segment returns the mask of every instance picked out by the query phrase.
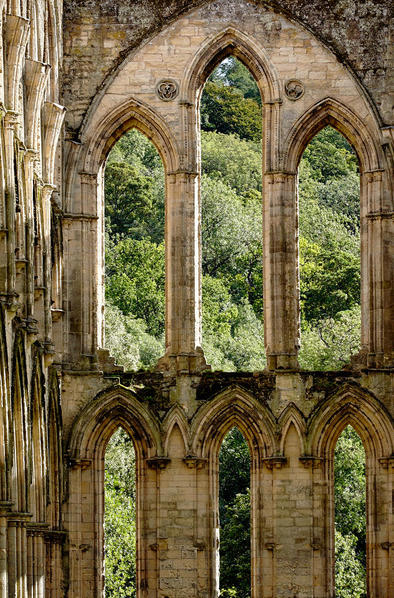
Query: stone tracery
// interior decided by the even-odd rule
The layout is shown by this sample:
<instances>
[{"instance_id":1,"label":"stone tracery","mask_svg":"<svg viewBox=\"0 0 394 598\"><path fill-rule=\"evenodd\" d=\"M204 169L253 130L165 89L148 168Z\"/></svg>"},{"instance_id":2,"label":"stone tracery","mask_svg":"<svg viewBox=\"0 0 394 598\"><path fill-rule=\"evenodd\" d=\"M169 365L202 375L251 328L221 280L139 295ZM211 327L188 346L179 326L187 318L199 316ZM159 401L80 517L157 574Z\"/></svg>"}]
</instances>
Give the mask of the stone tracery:
<instances>
[{"instance_id":1,"label":"stone tracery","mask_svg":"<svg viewBox=\"0 0 394 598\"><path fill-rule=\"evenodd\" d=\"M89 22L76 34L70 14L86 15L85 2L76 9L71 1L1 2L3 70L0 74L1 161L0 166L0 393L0 598L102 596L102 473L105 442L121 424L133 439L136 446L138 502L137 575L139 597L217 597L214 539L218 449L228 428L237 424L248 442L252 461L253 598L282 597L290 586L301 596L327 598L333 594L332 531L332 467L335 442L349 422L364 442L367 462L368 585L370 597L389 598L393 591L390 569L392 525L391 504L393 439L389 381L392 374L392 292L390 240L392 217L392 131L383 114L387 93L376 103L376 93L351 73L310 29L259 3L242 2L235 8L240 22L232 23L234 4L227 0L180 12L148 35L144 30L126 55L119 54L113 31L128 31L120 19L107 25L97 15L109 3L95 1L93 13L104 40L101 59L117 58L97 82L97 70L75 61L71 45L79 56L88 56ZM200 340L198 99L208 71L230 52L247 65L257 80L263 98L264 239L265 317L268 370L254 375L207 373ZM297 363L298 337L296 171L303 149L314 134L328 123L336 128L354 145L361 164L363 352L348 371L321 373L299 372ZM102 348L103 164L114 142L130 127L137 127L155 143L166 169L167 351L154 374L121 373ZM65 114L62 97L70 97L69 65L98 92L90 105L82 85ZM283 508L295 519L300 513L309 521L306 533L283 517ZM159 81L179 83L179 90L167 85L162 100L155 91ZM182 522L182 535L176 542L171 516ZM302 94L286 85L294 76L305 87ZM60 36L63 4L67 13L64 36Z\"/></svg>"}]
</instances>

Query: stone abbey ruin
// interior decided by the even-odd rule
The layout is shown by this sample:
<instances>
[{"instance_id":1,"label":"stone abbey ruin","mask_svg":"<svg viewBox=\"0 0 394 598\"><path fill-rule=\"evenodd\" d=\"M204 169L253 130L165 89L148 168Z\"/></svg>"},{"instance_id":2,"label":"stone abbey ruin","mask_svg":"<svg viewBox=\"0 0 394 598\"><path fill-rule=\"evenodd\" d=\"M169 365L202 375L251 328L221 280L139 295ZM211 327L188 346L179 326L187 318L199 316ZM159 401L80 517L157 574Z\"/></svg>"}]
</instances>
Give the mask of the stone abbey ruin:
<instances>
[{"instance_id":1,"label":"stone abbey ruin","mask_svg":"<svg viewBox=\"0 0 394 598\"><path fill-rule=\"evenodd\" d=\"M251 569L253 598L334 598L333 458L336 440L349 423L361 437L366 452L368 598L394 597L393 462L393 183L394 129L392 123L390 1L256 0L0 0L0 136L0 598L100 598L104 587L103 551L104 455L107 441L120 425L133 438L137 461L137 596L141 598L214 598L218 596L218 454L224 435L235 425L244 434L251 456ZM201 346L201 301L199 101L205 81L215 67L228 55L237 57L252 73L261 92L263 119L263 189L264 321L267 370L250 373L209 372ZM298 249L297 167L305 146L326 124L338 129L354 147L360 163L362 351L341 371L317 372L300 370L297 357L300 341ZM118 139L133 127L153 141L164 163L166 183L166 350L153 372L122 372L106 350L103 335L104 166L107 155Z\"/></svg>"}]
</instances>

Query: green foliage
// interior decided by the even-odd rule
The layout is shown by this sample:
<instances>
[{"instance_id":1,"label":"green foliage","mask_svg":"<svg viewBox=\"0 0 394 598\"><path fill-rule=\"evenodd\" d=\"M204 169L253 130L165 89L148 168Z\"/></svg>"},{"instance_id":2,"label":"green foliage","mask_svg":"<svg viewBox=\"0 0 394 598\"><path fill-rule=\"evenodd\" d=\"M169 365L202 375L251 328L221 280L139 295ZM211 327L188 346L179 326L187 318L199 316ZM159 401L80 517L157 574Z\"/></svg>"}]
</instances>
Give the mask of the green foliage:
<instances>
[{"instance_id":1,"label":"green foliage","mask_svg":"<svg viewBox=\"0 0 394 598\"><path fill-rule=\"evenodd\" d=\"M220 597L249 598L251 589L250 584L251 571L250 550L250 454L245 440L238 428L233 428L224 438L219 455L220 470L219 479L220 492L219 497L220 525Z\"/></svg>"},{"instance_id":2,"label":"green foliage","mask_svg":"<svg viewBox=\"0 0 394 598\"><path fill-rule=\"evenodd\" d=\"M210 131L214 131L225 134L235 134L244 139L256 141L258 142L261 138L262 119L260 106L255 100L248 98L244 98L242 92L235 87L223 85L219 83L207 82L205 86L201 101L201 125L204 130Z\"/></svg>"},{"instance_id":3,"label":"green foliage","mask_svg":"<svg viewBox=\"0 0 394 598\"><path fill-rule=\"evenodd\" d=\"M342 203L342 208L336 209L334 199L331 195L330 206L325 203L330 184L339 179L332 178L324 183L318 181L321 176L313 162L308 159L305 152L300 167L299 201L301 304L302 315L305 322L314 323L329 317L335 318L338 313L351 309L360 302L360 259L359 216L348 210L346 215L344 207L345 199ZM332 130L328 132L330 140L336 139L337 133ZM354 172L349 170L352 177L353 195L357 192L354 186ZM324 138L326 128L318 135ZM320 150L323 145L318 139ZM347 152L346 148L340 151Z\"/></svg>"},{"instance_id":4,"label":"green foliage","mask_svg":"<svg viewBox=\"0 0 394 598\"><path fill-rule=\"evenodd\" d=\"M124 315L119 308L107 301L105 312L105 329L106 347L110 352L112 356L116 359L116 363L125 367L126 371L150 368L154 366L158 360L164 353L164 340L163 336L158 338L146 332L146 325L144 321L140 319L136 319L133 315Z\"/></svg>"},{"instance_id":5,"label":"green foliage","mask_svg":"<svg viewBox=\"0 0 394 598\"><path fill-rule=\"evenodd\" d=\"M262 187L262 165L261 142L257 143L240 139L235 135L226 135L216 132L206 132L202 131L201 138L201 150L202 172L207 175L212 179L218 180L235 191L240 195L252 190L261 191Z\"/></svg>"},{"instance_id":6,"label":"green foliage","mask_svg":"<svg viewBox=\"0 0 394 598\"><path fill-rule=\"evenodd\" d=\"M141 319L145 322L148 333L158 337L163 333L164 327L164 244L157 245L149 240L136 240L128 238L121 241L113 247L108 249L106 255L106 272L107 276L106 297L126 315L133 314L137 319Z\"/></svg>"},{"instance_id":7,"label":"green foliage","mask_svg":"<svg viewBox=\"0 0 394 598\"><path fill-rule=\"evenodd\" d=\"M229 432L223 440L219 455L220 477L220 514L221 522L224 523L226 519L225 510L225 506L234 501L238 494L245 494L250 484L250 456L247 444L241 432L235 426Z\"/></svg>"},{"instance_id":8,"label":"green foliage","mask_svg":"<svg viewBox=\"0 0 394 598\"><path fill-rule=\"evenodd\" d=\"M339 312L335 318L329 318L323 319L313 324L306 324L301 335L301 348L299 358L301 367L305 369L316 370L331 370L340 369L346 365L349 361L349 357L357 353L360 347L361 327L361 314L359 305L354 305L350 310Z\"/></svg>"},{"instance_id":9,"label":"green foliage","mask_svg":"<svg viewBox=\"0 0 394 598\"><path fill-rule=\"evenodd\" d=\"M135 580L136 570L136 546L135 542L136 522L135 506L136 502L135 469L135 454L132 441L124 431L120 429L114 433L108 444L105 457L105 511L104 522L105 544L105 598L135 598L136 594Z\"/></svg>"},{"instance_id":10,"label":"green foliage","mask_svg":"<svg viewBox=\"0 0 394 598\"><path fill-rule=\"evenodd\" d=\"M144 232L139 230L152 209L153 199L152 189L153 183L151 178L143 175L133 166L125 162L116 163L114 162L108 164L106 168L106 216L110 219L111 225L111 234L124 236L126 235L139 236Z\"/></svg>"},{"instance_id":11,"label":"green foliage","mask_svg":"<svg viewBox=\"0 0 394 598\"><path fill-rule=\"evenodd\" d=\"M347 426L339 438L335 449L335 517L337 529L345 536L354 534L358 538L357 553L364 553L361 560L365 561L366 521L365 517L366 507L365 453L360 437L351 426Z\"/></svg>"},{"instance_id":12,"label":"green foliage","mask_svg":"<svg viewBox=\"0 0 394 598\"><path fill-rule=\"evenodd\" d=\"M366 489L365 464L365 452L360 438L351 426L347 426L339 437L336 445L334 466L335 472L335 524L336 528L335 537L335 553L336 557L335 570L336 598L366 598Z\"/></svg>"},{"instance_id":13,"label":"green foliage","mask_svg":"<svg viewBox=\"0 0 394 598\"><path fill-rule=\"evenodd\" d=\"M248 489L245 494L237 494L232 504L228 507L226 515L226 521L221 530L220 559L221 563L220 576L220 584L221 588L220 597L225 596L234 596L234 598L249 598L251 591L251 572L250 535L250 493Z\"/></svg>"},{"instance_id":14,"label":"green foliage","mask_svg":"<svg viewBox=\"0 0 394 598\"><path fill-rule=\"evenodd\" d=\"M217 83L234 87L241 92L244 97L252 99L261 106L261 96L256 82L248 69L244 64L234 57L230 56L218 65L211 75L208 80Z\"/></svg>"},{"instance_id":15,"label":"green foliage","mask_svg":"<svg viewBox=\"0 0 394 598\"><path fill-rule=\"evenodd\" d=\"M164 235L164 168L158 153L152 143L143 135L136 130L132 130L119 140L112 150L109 155L105 172L105 198L107 229L113 242L120 238L129 237L136 239L147 239L159 244L163 241Z\"/></svg>"},{"instance_id":16,"label":"green foliage","mask_svg":"<svg viewBox=\"0 0 394 598\"><path fill-rule=\"evenodd\" d=\"M352 172L357 172L358 166L358 160L355 152L343 136L331 127L325 127L314 137L305 149L302 159L310 164L313 174L314 179L321 182L325 182L331 179L346 176Z\"/></svg>"},{"instance_id":17,"label":"green foliage","mask_svg":"<svg viewBox=\"0 0 394 598\"><path fill-rule=\"evenodd\" d=\"M335 598L367 598L365 579L365 569L357 557L355 549L357 538L352 535L343 536L337 529L335 532Z\"/></svg>"}]
</instances>

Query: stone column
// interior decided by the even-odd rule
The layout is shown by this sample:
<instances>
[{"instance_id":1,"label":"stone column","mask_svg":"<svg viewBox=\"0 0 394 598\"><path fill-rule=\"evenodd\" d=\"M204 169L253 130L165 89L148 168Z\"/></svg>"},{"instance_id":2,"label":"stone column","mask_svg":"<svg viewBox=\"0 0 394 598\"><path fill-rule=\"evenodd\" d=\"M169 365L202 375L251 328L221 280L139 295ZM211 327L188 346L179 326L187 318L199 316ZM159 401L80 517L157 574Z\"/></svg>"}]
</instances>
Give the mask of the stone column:
<instances>
[{"instance_id":1,"label":"stone column","mask_svg":"<svg viewBox=\"0 0 394 598\"><path fill-rule=\"evenodd\" d=\"M376 460L367 460L366 468L367 484L367 559L368 565L367 586L368 596L383 598L389 598L394 595L394 516L392 506L392 499L394 483L394 456L390 455Z\"/></svg>"},{"instance_id":2,"label":"stone column","mask_svg":"<svg viewBox=\"0 0 394 598\"><path fill-rule=\"evenodd\" d=\"M63 577L62 564L62 545L66 538L66 532L52 529L46 531L44 535L46 567L45 580L45 598L59 598L62 594L62 590L61 585Z\"/></svg>"},{"instance_id":3,"label":"stone column","mask_svg":"<svg viewBox=\"0 0 394 598\"><path fill-rule=\"evenodd\" d=\"M26 185L26 189L28 200L26 203L27 211L25 216L26 220L25 226L26 226L26 295L27 317L32 319L34 312L34 278L35 270L34 266L35 252L35 246L36 240L34 237L34 216L33 212L37 207L33 207L33 201L34 167L35 163L38 159L38 152L33 149L28 149L24 155L24 166Z\"/></svg>"},{"instance_id":4,"label":"stone column","mask_svg":"<svg viewBox=\"0 0 394 598\"><path fill-rule=\"evenodd\" d=\"M16 242L15 217L16 206L15 193L15 130L18 124L18 114L15 112L7 112L4 118L4 131L6 170L6 213L7 235L7 303L12 309L16 309L18 305L16 288L15 240Z\"/></svg>"},{"instance_id":5,"label":"stone column","mask_svg":"<svg viewBox=\"0 0 394 598\"><path fill-rule=\"evenodd\" d=\"M387 367L392 365L394 337L394 331L392 303L393 292L392 287L393 263L392 241L393 235L393 208L385 171L381 170L364 172L361 176L361 266L362 282L361 294L362 308L362 349L368 353L368 367Z\"/></svg>"},{"instance_id":6,"label":"stone column","mask_svg":"<svg viewBox=\"0 0 394 598\"><path fill-rule=\"evenodd\" d=\"M13 503L5 501L1 501L0 504L0 598L9 598L8 587L8 551L9 547L7 541L8 514Z\"/></svg>"},{"instance_id":7,"label":"stone column","mask_svg":"<svg viewBox=\"0 0 394 598\"><path fill-rule=\"evenodd\" d=\"M197 172L179 171L168 175L166 187L167 192L165 237L166 249L166 353L159 363L158 368L187 373L207 369L201 347L201 312L200 237L200 205Z\"/></svg>"},{"instance_id":8,"label":"stone column","mask_svg":"<svg viewBox=\"0 0 394 598\"><path fill-rule=\"evenodd\" d=\"M98 295L97 288L101 283L98 279L99 272L97 267L99 246L98 240L99 228L97 209L97 174L80 173L81 189L81 199L74 207L81 211L64 214L64 260L67 265L67 271L65 275L67 279L65 291L67 295L68 311L68 326L69 334L67 350L75 362L79 357L80 367L90 369L94 366L98 341L97 318L97 311L102 308L98 304Z\"/></svg>"},{"instance_id":9,"label":"stone column","mask_svg":"<svg viewBox=\"0 0 394 598\"><path fill-rule=\"evenodd\" d=\"M285 172L265 172L263 179L263 230L264 252L264 319L265 341L268 369L274 369L279 368L290 369L297 367L297 357L300 341L299 316L298 236L298 211L296 191L296 174Z\"/></svg>"},{"instance_id":10,"label":"stone column","mask_svg":"<svg viewBox=\"0 0 394 598\"><path fill-rule=\"evenodd\" d=\"M43 220L43 242L44 260L43 271L44 293L44 332L46 353L53 353L52 338L52 325L51 302L52 286L51 282L52 278L51 271L52 266L51 229L51 197L55 187L49 184L45 184L42 188L41 193Z\"/></svg>"},{"instance_id":11,"label":"stone column","mask_svg":"<svg viewBox=\"0 0 394 598\"><path fill-rule=\"evenodd\" d=\"M43 523L30 523L27 527L27 539L29 548L28 553L28 591L29 598L46 598L45 577L45 555L44 534L48 526Z\"/></svg>"},{"instance_id":12,"label":"stone column","mask_svg":"<svg viewBox=\"0 0 394 598\"><path fill-rule=\"evenodd\" d=\"M28 513L14 513L10 513L8 524L8 535L9 577L8 581L9 585L9 598L27 598L28 594L27 585L28 563L28 546L26 528L26 520L32 516Z\"/></svg>"}]
</instances>

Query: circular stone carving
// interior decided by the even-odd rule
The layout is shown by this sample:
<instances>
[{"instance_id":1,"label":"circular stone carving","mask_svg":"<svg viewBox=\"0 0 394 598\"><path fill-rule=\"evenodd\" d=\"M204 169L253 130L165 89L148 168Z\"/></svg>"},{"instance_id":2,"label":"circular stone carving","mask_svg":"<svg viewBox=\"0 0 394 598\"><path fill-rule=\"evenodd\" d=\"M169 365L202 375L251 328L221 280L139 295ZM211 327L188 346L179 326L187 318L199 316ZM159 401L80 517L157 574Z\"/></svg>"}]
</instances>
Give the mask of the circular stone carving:
<instances>
[{"instance_id":1,"label":"circular stone carving","mask_svg":"<svg viewBox=\"0 0 394 598\"><path fill-rule=\"evenodd\" d=\"M285 83L285 91L286 95L289 99L294 101L300 99L304 94L304 90L305 92L304 86L301 81L293 79L290 80Z\"/></svg>"},{"instance_id":2,"label":"circular stone carving","mask_svg":"<svg viewBox=\"0 0 394 598\"><path fill-rule=\"evenodd\" d=\"M179 87L177 82L173 80L167 79L160 81L157 85L156 90L157 94L161 100L166 101L170 101L174 100L177 96L179 92Z\"/></svg>"}]
</instances>

